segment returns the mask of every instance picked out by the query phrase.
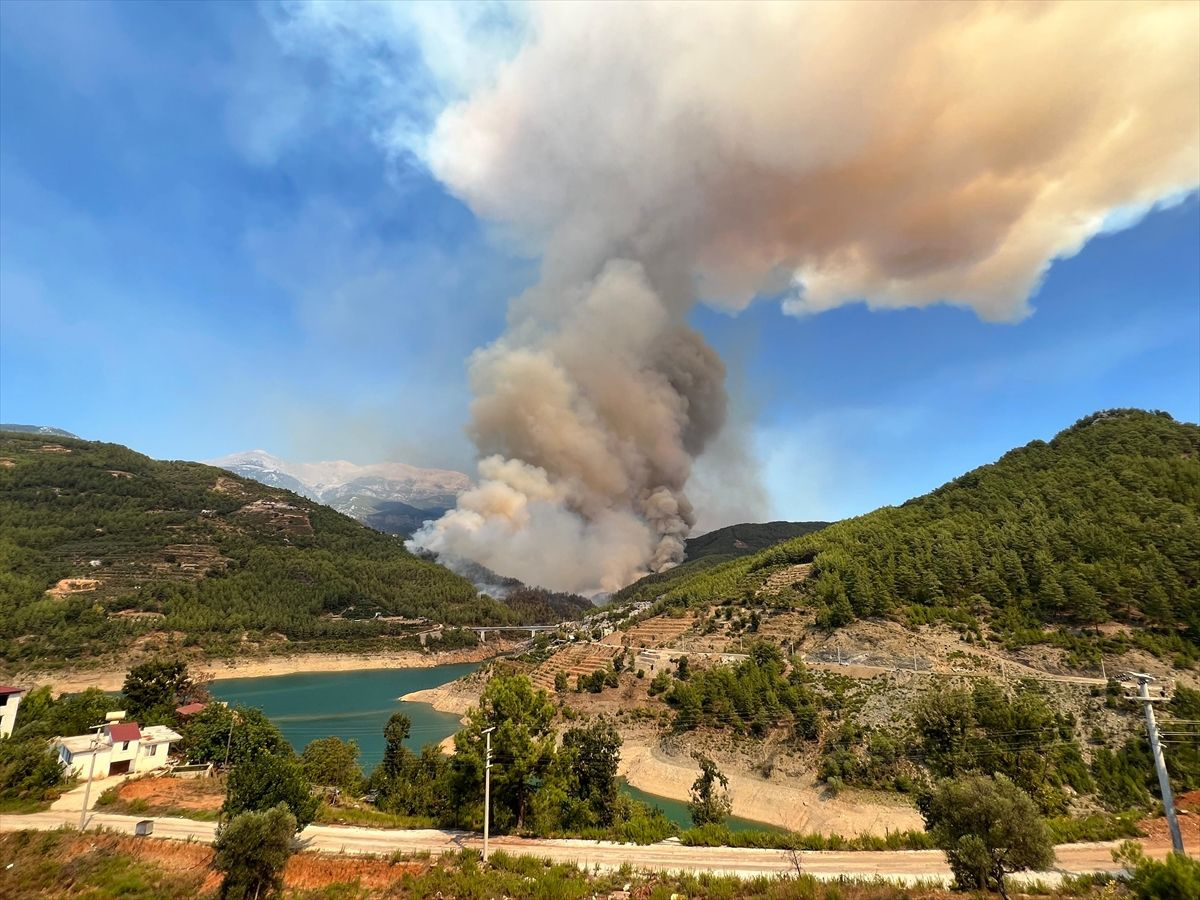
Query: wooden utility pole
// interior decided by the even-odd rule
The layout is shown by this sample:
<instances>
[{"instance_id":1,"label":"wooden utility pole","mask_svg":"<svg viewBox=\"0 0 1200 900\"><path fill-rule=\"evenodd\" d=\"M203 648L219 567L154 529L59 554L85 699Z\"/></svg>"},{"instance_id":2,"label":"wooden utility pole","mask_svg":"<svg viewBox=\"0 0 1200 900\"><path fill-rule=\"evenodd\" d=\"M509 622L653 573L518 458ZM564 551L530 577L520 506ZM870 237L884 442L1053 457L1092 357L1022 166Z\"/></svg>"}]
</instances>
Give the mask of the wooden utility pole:
<instances>
[{"instance_id":1,"label":"wooden utility pole","mask_svg":"<svg viewBox=\"0 0 1200 900\"><path fill-rule=\"evenodd\" d=\"M1127 673L1127 677L1137 679L1139 687L1138 699L1143 703L1151 751L1158 778L1162 800L1174 851L1180 854L1184 853L1181 831L1175 809L1172 791L1154 716L1153 703L1157 698L1151 698L1148 689L1149 682L1155 680L1151 675L1140 673Z\"/></svg>"}]
</instances>

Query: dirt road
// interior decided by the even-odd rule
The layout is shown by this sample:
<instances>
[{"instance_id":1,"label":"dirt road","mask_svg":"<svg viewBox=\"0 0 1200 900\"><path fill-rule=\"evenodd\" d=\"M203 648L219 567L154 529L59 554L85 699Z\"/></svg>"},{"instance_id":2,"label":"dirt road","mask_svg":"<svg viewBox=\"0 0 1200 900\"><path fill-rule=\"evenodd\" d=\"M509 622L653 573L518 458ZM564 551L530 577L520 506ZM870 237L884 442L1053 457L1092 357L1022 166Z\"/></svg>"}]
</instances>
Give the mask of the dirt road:
<instances>
[{"instance_id":1,"label":"dirt road","mask_svg":"<svg viewBox=\"0 0 1200 900\"><path fill-rule=\"evenodd\" d=\"M643 846L579 840L539 840L504 837L491 840L492 849L586 866L616 869L626 863L645 870L706 872L745 876L795 873L795 861L784 851L734 848L685 847L672 842ZM349 854L430 853L435 855L467 848L482 849L482 839L475 834L439 830L385 830L351 827L314 825L306 828L300 837L306 851ZM899 882L938 880L948 882L951 873L939 851L823 852L800 853L799 861L803 871L819 878L882 878ZM1114 843L1062 845L1058 847L1056 870L1022 877L1055 884L1063 875L1115 870L1111 855ZM47 830L78 825L76 814L55 811L26 815L0 815L0 831ZM154 818L154 837L212 842L215 823L173 818ZM123 833L132 833L139 817L99 814L91 815L88 827L101 827ZM1151 842L1146 853L1161 859L1170 847L1163 842Z\"/></svg>"}]
</instances>

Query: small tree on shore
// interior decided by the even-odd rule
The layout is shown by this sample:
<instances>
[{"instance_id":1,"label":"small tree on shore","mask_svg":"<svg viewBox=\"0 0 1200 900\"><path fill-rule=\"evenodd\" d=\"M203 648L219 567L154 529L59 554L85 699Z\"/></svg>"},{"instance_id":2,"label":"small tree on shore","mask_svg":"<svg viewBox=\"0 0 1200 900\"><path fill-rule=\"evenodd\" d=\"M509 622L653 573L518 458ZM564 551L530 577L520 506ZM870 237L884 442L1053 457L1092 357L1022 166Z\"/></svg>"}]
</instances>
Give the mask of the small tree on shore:
<instances>
[{"instance_id":1,"label":"small tree on shore","mask_svg":"<svg viewBox=\"0 0 1200 900\"><path fill-rule=\"evenodd\" d=\"M700 765L701 773L691 787L691 800L688 805L690 815L694 825L719 824L731 813L731 801L728 790L728 779L717 767L714 761L697 752L693 752L692 757Z\"/></svg>"},{"instance_id":2,"label":"small tree on shore","mask_svg":"<svg viewBox=\"0 0 1200 900\"><path fill-rule=\"evenodd\" d=\"M300 762L293 758L267 753L261 753L234 766L229 775L226 799L221 812L226 816L235 817L245 812L269 810L282 802L291 813L296 830L300 830L313 821L320 804L318 798L312 795L309 782L304 776Z\"/></svg>"},{"instance_id":3,"label":"small tree on shore","mask_svg":"<svg viewBox=\"0 0 1200 900\"><path fill-rule=\"evenodd\" d=\"M364 774L358 764L359 748L355 740L345 741L333 735L312 741L305 748L301 757L301 768L308 781L314 785L337 788L351 793L357 792L361 787Z\"/></svg>"},{"instance_id":4,"label":"small tree on shore","mask_svg":"<svg viewBox=\"0 0 1200 900\"><path fill-rule=\"evenodd\" d=\"M1054 854L1050 833L1032 798L1007 778L971 775L940 782L933 792L921 798L919 805L928 828L938 846L945 852L958 886L964 889L996 889L1007 899L1005 877L1008 873L1030 869L1044 869L1053 862Z\"/></svg>"},{"instance_id":5,"label":"small tree on shore","mask_svg":"<svg viewBox=\"0 0 1200 900\"><path fill-rule=\"evenodd\" d=\"M214 845L215 852L214 867L225 874L219 894L223 900L260 900L279 893L283 885L283 871L293 851L293 838L298 823L285 804L281 803L270 809L240 813L219 827Z\"/></svg>"}]
</instances>

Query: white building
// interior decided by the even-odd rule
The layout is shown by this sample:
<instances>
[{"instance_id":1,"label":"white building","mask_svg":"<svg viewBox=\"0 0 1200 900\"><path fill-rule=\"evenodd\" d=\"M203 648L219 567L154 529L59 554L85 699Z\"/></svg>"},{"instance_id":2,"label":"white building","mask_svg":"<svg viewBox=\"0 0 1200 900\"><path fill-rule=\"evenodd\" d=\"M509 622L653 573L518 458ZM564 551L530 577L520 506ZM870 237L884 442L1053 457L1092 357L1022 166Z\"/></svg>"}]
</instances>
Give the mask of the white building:
<instances>
[{"instance_id":1,"label":"white building","mask_svg":"<svg viewBox=\"0 0 1200 900\"><path fill-rule=\"evenodd\" d=\"M62 765L76 775L87 778L92 768L92 758L95 754L94 778L151 771L166 766L171 743L181 740L181 736L165 726L150 726L143 729L136 723L112 723L103 727L97 735L83 735L56 738L55 742Z\"/></svg>"},{"instance_id":2,"label":"white building","mask_svg":"<svg viewBox=\"0 0 1200 900\"><path fill-rule=\"evenodd\" d=\"M7 685L0 685L0 738L10 737L14 730L17 710L24 693L24 689Z\"/></svg>"}]
</instances>

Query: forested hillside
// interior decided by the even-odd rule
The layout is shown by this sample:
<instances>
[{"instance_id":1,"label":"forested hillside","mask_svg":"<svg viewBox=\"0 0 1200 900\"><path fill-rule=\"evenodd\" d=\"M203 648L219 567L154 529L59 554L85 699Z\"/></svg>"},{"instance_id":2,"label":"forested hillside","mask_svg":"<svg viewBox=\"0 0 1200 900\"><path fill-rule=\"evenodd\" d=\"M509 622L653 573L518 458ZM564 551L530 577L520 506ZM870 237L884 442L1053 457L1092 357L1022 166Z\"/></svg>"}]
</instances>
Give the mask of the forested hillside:
<instances>
[{"instance_id":1,"label":"forested hillside","mask_svg":"<svg viewBox=\"0 0 1200 900\"><path fill-rule=\"evenodd\" d=\"M618 592L614 599L618 602L653 599L684 578L728 561L752 554L788 539L811 533L827 526L828 522L795 522L777 521L765 523L744 523L727 526L687 540L685 560L682 564L664 572L648 575Z\"/></svg>"},{"instance_id":2,"label":"forested hillside","mask_svg":"<svg viewBox=\"0 0 1200 900\"><path fill-rule=\"evenodd\" d=\"M396 634L402 625L375 617L424 617L447 624L529 622L533 608L514 609L488 598L479 599L471 583L435 563L409 555L397 538L376 532L314 501L198 463L156 461L118 445L6 432L0 434L0 660L22 664L62 662L74 655L112 652L149 631L182 633L189 643L227 652L245 637L304 642Z\"/></svg>"},{"instance_id":3,"label":"forested hillside","mask_svg":"<svg viewBox=\"0 0 1200 900\"><path fill-rule=\"evenodd\" d=\"M832 628L860 618L887 617L914 624L947 620L980 637L985 627L1010 642L1085 638L1106 622L1128 626L1108 633L1189 662L1200 656L1200 426L1177 422L1165 413L1117 409L1088 416L1047 442L1035 441L920 498L853 519L677 581L661 594L664 606L693 606L733 598L749 602L756 597L815 611L817 624Z\"/></svg>"}]
</instances>

